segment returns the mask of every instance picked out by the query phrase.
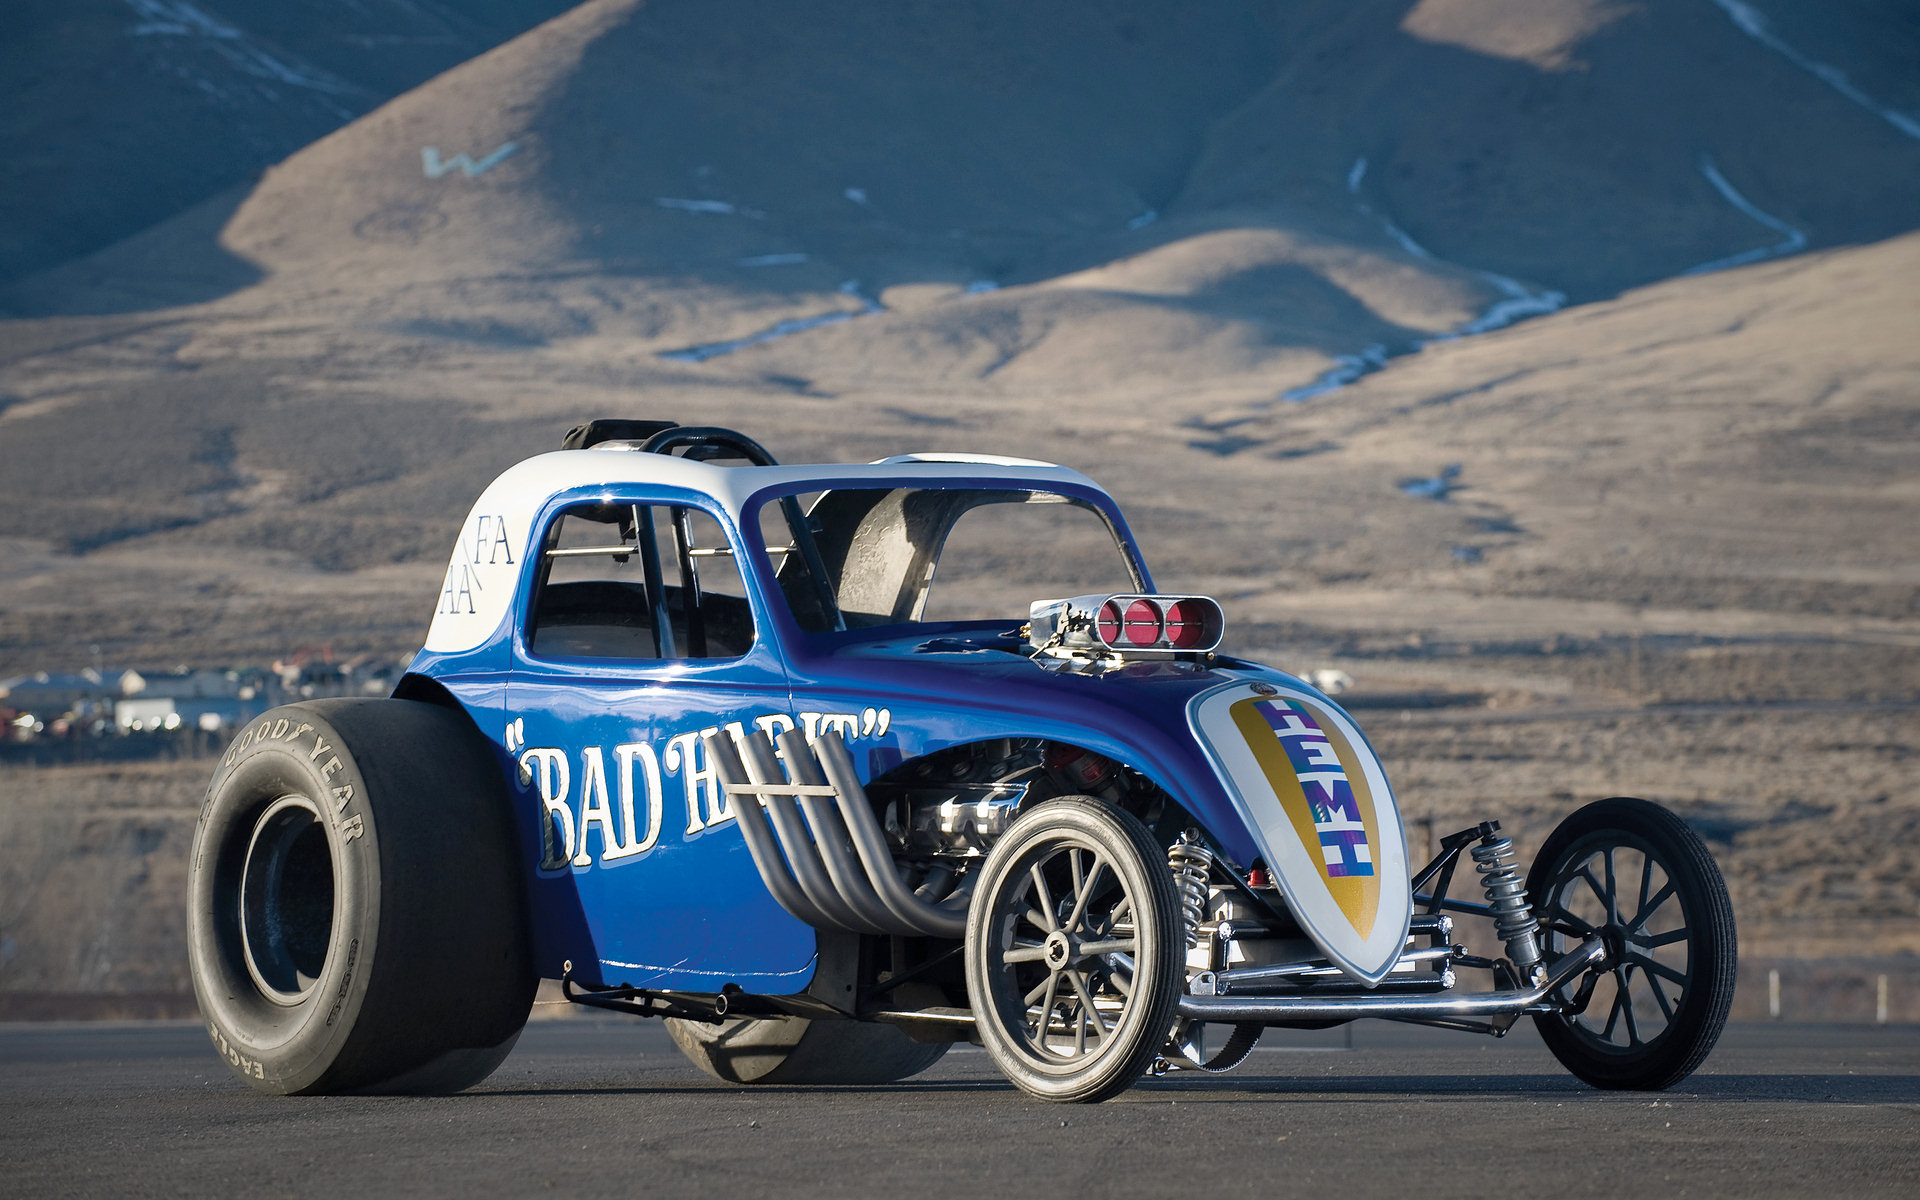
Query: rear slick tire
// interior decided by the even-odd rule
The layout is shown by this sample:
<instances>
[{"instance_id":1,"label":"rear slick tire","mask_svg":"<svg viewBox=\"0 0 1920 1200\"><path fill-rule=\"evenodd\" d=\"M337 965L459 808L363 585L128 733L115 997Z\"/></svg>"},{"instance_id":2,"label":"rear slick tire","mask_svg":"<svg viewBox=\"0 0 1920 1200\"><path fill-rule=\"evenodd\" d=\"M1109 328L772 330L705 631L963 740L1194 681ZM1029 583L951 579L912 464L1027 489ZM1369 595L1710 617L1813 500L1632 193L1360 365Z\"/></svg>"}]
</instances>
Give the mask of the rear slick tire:
<instances>
[{"instance_id":1,"label":"rear slick tire","mask_svg":"<svg viewBox=\"0 0 1920 1200\"><path fill-rule=\"evenodd\" d=\"M270 1094L327 1094L356 1091L447 1093L478 1083L509 1053L530 1011L535 984L508 800L494 750L462 714L412 700L334 699L278 707L251 722L225 753L208 788L195 836L189 874L189 956L196 996L215 1049L253 1089Z\"/></svg>"},{"instance_id":2,"label":"rear slick tire","mask_svg":"<svg viewBox=\"0 0 1920 1200\"><path fill-rule=\"evenodd\" d=\"M743 1084L876 1084L900 1081L931 1067L948 1050L948 1043L916 1043L895 1026L875 1023L793 1018L734 1018L715 1024L679 1019L666 1019L667 1032L684 1056L704 1073L723 1082Z\"/></svg>"}]
</instances>

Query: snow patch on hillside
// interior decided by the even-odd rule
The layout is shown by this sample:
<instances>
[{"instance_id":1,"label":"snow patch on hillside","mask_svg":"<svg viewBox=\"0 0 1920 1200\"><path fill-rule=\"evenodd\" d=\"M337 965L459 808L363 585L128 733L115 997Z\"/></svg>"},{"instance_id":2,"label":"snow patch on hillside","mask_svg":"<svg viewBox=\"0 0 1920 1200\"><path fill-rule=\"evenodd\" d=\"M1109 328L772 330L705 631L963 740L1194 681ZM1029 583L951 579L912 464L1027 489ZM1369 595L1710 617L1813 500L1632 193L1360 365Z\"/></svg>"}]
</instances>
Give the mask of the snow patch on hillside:
<instances>
[{"instance_id":1,"label":"snow patch on hillside","mask_svg":"<svg viewBox=\"0 0 1920 1200\"><path fill-rule=\"evenodd\" d=\"M1498 330L1526 318L1552 313L1565 305L1566 294L1553 290L1535 290L1508 276L1473 268L1476 275L1504 296L1479 316L1450 331L1413 341L1397 351L1380 344L1370 345L1356 354L1335 356L1334 365L1309 384L1287 390L1278 399L1284 402L1298 402L1333 392L1383 367L1390 357L1419 350L1422 346ZM1366 156L1357 158L1346 177L1347 191L1356 197L1356 210L1378 222L1384 232L1409 255L1426 262L1442 261L1389 218L1376 212L1364 199L1357 199L1369 166Z\"/></svg>"},{"instance_id":2,"label":"snow patch on hillside","mask_svg":"<svg viewBox=\"0 0 1920 1200\"><path fill-rule=\"evenodd\" d=\"M1699 169L1718 193L1743 214L1784 236L1784 240L1774 245L1756 248L1702 264L1682 272L1683 276L1700 275L1797 252L1806 246L1807 238L1804 232L1758 208L1726 180L1709 156L1702 156Z\"/></svg>"},{"instance_id":3,"label":"snow patch on hillside","mask_svg":"<svg viewBox=\"0 0 1920 1200\"><path fill-rule=\"evenodd\" d=\"M1845 98L1879 117L1907 136L1920 140L1920 120L1880 104L1860 90L1840 68L1812 59L1774 34L1766 17L1751 5L1740 0L1713 0L1742 32L1824 83Z\"/></svg>"},{"instance_id":4,"label":"snow patch on hillside","mask_svg":"<svg viewBox=\"0 0 1920 1200\"><path fill-rule=\"evenodd\" d=\"M678 350L662 352L657 357L670 361L697 364L751 347L765 344L800 333L887 311L877 298L861 294L857 280L850 280L840 286L840 293L860 299L862 306L855 310L841 310L804 317L782 320L767 328L740 338L697 345Z\"/></svg>"}]
</instances>

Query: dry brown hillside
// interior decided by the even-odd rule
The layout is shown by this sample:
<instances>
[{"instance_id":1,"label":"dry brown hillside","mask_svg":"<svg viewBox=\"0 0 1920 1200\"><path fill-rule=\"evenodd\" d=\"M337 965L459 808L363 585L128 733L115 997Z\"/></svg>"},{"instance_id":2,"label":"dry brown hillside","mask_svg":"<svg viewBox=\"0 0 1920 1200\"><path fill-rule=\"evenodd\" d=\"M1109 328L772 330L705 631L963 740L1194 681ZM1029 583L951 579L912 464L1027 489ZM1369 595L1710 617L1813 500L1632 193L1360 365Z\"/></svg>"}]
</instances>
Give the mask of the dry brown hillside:
<instances>
[{"instance_id":1,"label":"dry brown hillside","mask_svg":"<svg viewBox=\"0 0 1920 1200\"><path fill-rule=\"evenodd\" d=\"M1238 448L1329 369L1368 365L1432 338L1758 252L1878 241L1920 219L1920 128L1902 116L1911 25L1882 3L1712 0L1637 5L1601 0L1460 0L1060 7L1006 3L912 4L859 13L826 5L594 1L439 76L293 155L241 196L216 198L107 251L17 283L5 294L25 318L0 324L0 488L20 541L7 577L39 599L5 606L0 666L36 665L82 643L142 656L196 628L188 649L278 639L286 607L235 583L155 587L144 572L269 576L276 597L310 573L381 568L388 576L316 577L320 604L382 614L342 626L396 645L417 636L417 618L383 610L440 556L445 526L478 475L539 446L580 413L739 411L758 434L801 453L829 453L836 428L924 438L967 409L970 440L1088 465L1113 462L1101 440L1122 428L1196 456L1185 475L1220 473L1208 452ZM138 561L139 612L76 622L31 615L102 591L68 581L126 577L113 558ZM702 348L841 313L858 319L714 358ZM1096 406L1089 420L1048 402L1057 432L988 417L1059 396ZM1271 560L1325 559L1334 545L1290 533ZM1163 494L1177 507L1221 508L1207 490L1179 484ZM1817 342L1823 354L1872 354L1846 327ZM209 599L223 615L211 637L196 614ZM1376 542L1371 562L1410 563Z\"/></svg>"}]
</instances>

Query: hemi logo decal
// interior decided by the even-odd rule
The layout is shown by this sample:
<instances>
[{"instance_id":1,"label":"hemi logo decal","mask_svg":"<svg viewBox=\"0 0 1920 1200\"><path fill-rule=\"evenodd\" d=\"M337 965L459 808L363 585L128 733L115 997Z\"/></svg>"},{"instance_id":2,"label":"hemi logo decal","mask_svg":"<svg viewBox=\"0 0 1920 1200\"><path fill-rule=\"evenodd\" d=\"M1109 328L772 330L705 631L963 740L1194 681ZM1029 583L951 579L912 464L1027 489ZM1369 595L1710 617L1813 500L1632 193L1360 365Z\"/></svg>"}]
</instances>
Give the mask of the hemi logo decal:
<instances>
[{"instance_id":1,"label":"hemi logo decal","mask_svg":"<svg viewBox=\"0 0 1920 1200\"><path fill-rule=\"evenodd\" d=\"M1325 873L1330 878L1375 875L1373 859L1352 786L1328 737L1302 705L1284 701L1264 700L1254 703L1285 750L1307 798L1321 846Z\"/></svg>"},{"instance_id":2,"label":"hemi logo decal","mask_svg":"<svg viewBox=\"0 0 1920 1200\"><path fill-rule=\"evenodd\" d=\"M1381 834L1361 761L1332 721L1322 719L1306 701L1251 696L1232 704L1230 715L1296 833L1317 866L1335 904L1362 938L1370 936L1378 913L1381 888L1376 873Z\"/></svg>"}]
</instances>

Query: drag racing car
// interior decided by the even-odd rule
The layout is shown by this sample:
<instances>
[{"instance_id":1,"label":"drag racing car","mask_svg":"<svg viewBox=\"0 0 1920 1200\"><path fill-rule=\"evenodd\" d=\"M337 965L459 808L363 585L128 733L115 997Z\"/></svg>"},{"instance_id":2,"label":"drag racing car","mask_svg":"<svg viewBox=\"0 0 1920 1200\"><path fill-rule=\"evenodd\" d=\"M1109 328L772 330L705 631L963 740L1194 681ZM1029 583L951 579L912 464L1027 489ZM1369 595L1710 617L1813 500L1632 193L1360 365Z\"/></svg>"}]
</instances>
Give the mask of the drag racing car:
<instances>
[{"instance_id":1,"label":"drag racing car","mask_svg":"<svg viewBox=\"0 0 1920 1200\"><path fill-rule=\"evenodd\" d=\"M1400 809L1379 757L1347 710L1303 679L1223 652L1224 612L1210 597L1159 589L1114 499L1082 473L1047 463L986 455L910 454L857 465L781 465L740 432L604 419L499 475L477 499L458 536L423 647L391 697L312 700L274 709L248 724L219 760L196 829L190 877L191 975L215 1050L264 1093L449 1092L481 1082L513 1048L542 978L576 1004L664 1020L675 1044L706 1073L734 1083L871 1083L909 1078L959 1040L981 1044L1010 1082L1046 1101L1100 1101L1165 1070L1225 1070L1244 1060L1264 1031L1380 1018L1499 1035L1527 1016L1568 1070L1599 1088L1665 1089L1695 1070L1716 1043L1734 991L1735 929L1725 885L1701 838L1668 810L1636 798L1601 799L1565 817L1526 868L1495 819L1440 837L1431 862L1412 863Z\"/></svg>"}]
</instances>

